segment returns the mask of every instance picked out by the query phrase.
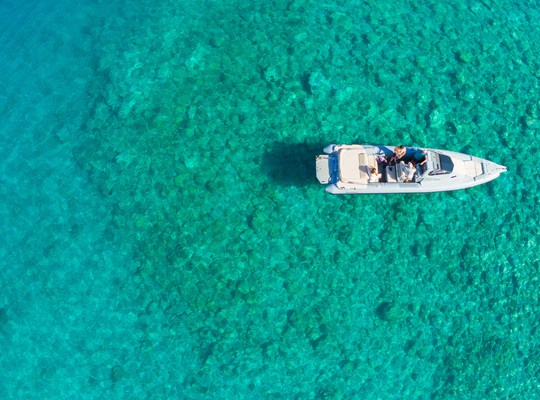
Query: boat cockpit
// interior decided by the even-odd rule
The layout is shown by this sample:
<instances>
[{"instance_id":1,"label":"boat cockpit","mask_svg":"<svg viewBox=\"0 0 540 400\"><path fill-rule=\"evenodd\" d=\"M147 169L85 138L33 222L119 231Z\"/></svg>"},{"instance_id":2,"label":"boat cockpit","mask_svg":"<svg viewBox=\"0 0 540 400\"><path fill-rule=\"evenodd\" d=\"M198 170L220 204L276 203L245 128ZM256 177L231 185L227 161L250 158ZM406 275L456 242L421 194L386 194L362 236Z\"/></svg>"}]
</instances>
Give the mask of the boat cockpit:
<instances>
[{"instance_id":1,"label":"boat cockpit","mask_svg":"<svg viewBox=\"0 0 540 400\"><path fill-rule=\"evenodd\" d=\"M383 170L383 174L382 182L395 183L418 183L427 178L436 176L441 179L443 175L451 174L454 170L454 162L449 156L431 150L423 152L425 159L418 160L413 157L404 157L402 161L388 163L387 159L379 158L378 163L378 170ZM422 151L420 148L415 151Z\"/></svg>"}]
</instances>

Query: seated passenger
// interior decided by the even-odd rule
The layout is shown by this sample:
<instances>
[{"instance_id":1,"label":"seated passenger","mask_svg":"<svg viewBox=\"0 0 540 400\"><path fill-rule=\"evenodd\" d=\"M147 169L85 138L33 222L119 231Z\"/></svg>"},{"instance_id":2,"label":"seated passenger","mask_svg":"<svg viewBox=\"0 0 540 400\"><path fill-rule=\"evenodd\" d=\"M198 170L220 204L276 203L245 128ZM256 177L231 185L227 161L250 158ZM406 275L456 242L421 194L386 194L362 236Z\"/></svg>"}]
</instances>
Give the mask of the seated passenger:
<instances>
[{"instance_id":1,"label":"seated passenger","mask_svg":"<svg viewBox=\"0 0 540 400\"><path fill-rule=\"evenodd\" d=\"M386 159L384 155L378 155L376 159L377 163L383 165L381 166L386 166L388 164L388 160Z\"/></svg>"},{"instance_id":2,"label":"seated passenger","mask_svg":"<svg viewBox=\"0 0 540 400\"><path fill-rule=\"evenodd\" d=\"M412 163L410 162L406 164L405 162L401 161L399 164L399 168L400 174L399 181L408 183L413 182L414 176L416 172L416 169Z\"/></svg>"},{"instance_id":3,"label":"seated passenger","mask_svg":"<svg viewBox=\"0 0 540 400\"><path fill-rule=\"evenodd\" d=\"M369 182L371 183L375 183L379 182L382 177L382 174L378 173L377 169L374 167L367 166L368 173L369 177Z\"/></svg>"}]
</instances>

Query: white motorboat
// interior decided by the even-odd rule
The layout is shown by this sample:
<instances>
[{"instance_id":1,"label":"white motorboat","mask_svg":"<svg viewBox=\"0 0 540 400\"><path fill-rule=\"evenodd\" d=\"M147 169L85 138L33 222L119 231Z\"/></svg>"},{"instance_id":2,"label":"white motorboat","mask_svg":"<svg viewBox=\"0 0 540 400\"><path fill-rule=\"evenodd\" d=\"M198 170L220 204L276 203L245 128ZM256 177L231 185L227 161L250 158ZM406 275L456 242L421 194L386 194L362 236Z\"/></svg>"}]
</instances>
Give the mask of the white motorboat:
<instances>
[{"instance_id":1,"label":"white motorboat","mask_svg":"<svg viewBox=\"0 0 540 400\"><path fill-rule=\"evenodd\" d=\"M394 151L400 148L392 146L358 145L339 145L333 144L326 147L323 154L316 157L316 172L319 183L327 185L326 191L335 194L419 193L448 191L473 187L496 179L501 173L506 171L506 167L484 159L456 152L426 148L406 147L401 157L397 157Z\"/></svg>"}]
</instances>

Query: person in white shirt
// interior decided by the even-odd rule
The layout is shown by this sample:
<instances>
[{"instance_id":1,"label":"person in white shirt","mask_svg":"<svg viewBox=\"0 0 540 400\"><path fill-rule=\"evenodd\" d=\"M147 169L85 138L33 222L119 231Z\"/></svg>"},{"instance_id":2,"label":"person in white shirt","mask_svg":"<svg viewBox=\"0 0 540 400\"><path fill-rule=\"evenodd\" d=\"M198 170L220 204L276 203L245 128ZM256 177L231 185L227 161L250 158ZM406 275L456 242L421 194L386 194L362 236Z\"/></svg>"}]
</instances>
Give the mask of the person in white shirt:
<instances>
[{"instance_id":1,"label":"person in white shirt","mask_svg":"<svg viewBox=\"0 0 540 400\"><path fill-rule=\"evenodd\" d=\"M369 177L369 182L372 183L378 183L382 176L382 174L378 173L377 169L374 167L367 166L368 173Z\"/></svg>"},{"instance_id":2,"label":"person in white shirt","mask_svg":"<svg viewBox=\"0 0 540 400\"><path fill-rule=\"evenodd\" d=\"M411 162L407 163L406 163L402 160L399 164L400 172L401 170L400 181L403 182L412 182L414 177L415 172L416 174L416 169L412 163Z\"/></svg>"}]
</instances>

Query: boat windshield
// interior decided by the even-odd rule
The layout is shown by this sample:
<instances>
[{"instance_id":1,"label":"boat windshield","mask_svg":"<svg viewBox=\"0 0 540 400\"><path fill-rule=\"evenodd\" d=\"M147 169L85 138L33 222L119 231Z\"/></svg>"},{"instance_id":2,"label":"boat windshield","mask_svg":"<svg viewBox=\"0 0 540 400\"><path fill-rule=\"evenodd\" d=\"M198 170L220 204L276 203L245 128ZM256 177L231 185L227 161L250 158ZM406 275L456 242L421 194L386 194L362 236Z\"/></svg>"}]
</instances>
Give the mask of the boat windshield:
<instances>
[{"instance_id":1,"label":"boat windshield","mask_svg":"<svg viewBox=\"0 0 540 400\"><path fill-rule=\"evenodd\" d=\"M454 165L452 159L448 156L444 155L440 155L440 168L448 173L450 173L453 171Z\"/></svg>"}]
</instances>

